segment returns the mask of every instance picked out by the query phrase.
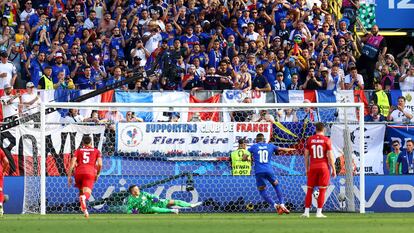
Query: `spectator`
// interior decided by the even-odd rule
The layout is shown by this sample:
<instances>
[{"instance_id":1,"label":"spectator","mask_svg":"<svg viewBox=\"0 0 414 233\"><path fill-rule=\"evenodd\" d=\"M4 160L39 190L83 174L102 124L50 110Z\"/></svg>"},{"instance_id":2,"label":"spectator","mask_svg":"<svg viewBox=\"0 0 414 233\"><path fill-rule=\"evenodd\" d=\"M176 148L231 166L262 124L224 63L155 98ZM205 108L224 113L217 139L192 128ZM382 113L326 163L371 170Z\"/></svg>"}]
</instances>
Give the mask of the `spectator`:
<instances>
[{"instance_id":1,"label":"spectator","mask_svg":"<svg viewBox=\"0 0 414 233\"><path fill-rule=\"evenodd\" d=\"M0 67L0 86L6 86L4 85L9 84L12 86L15 84L17 76L17 72L16 68L12 63L8 61L8 55L6 51L0 51L0 56L1 60Z\"/></svg>"},{"instance_id":2,"label":"spectator","mask_svg":"<svg viewBox=\"0 0 414 233\"><path fill-rule=\"evenodd\" d=\"M150 55L149 51L145 48L141 39L139 39L136 41L136 45L135 48L131 50L131 57L134 58L138 58L140 62L140 66L145 66L147 59Z\"/></svg>"},{"instance_id":3,"label":"spectator","mask_svg":"<svg viewBox=\"0 0 414 233\"><path fill-rule=\"evenodd\" d=\"M257 65L256 70L256 74L257 74L252 83L252 89L258 91L263 91L268 92L266 91L271 91L271 89L270 85L264 75L263 76L264 69L263 65Z\"/></svg>"},{"instance_id":4,"label":"spectator","mask_svg":"<svg viewBox=\"0 0 414 233\"><path fill-rule=\"evenodd\" d=\"M65 74L62 70L58 75L58 83L54 84L54 89L71 89L71 90L75 89L75 85L72 79L68 77L65 77Z\"/></svg>"},{"instance_id":5,"label":"spectator","mask_svg":"<svg viewBox=\"0 0 414 233\"><path fill-rule=\"evenodd\" d=\"M85 121L83 116L79 114L79 110L77 109L69 109L69 110L66 116L62 118L61 118L60 122L66 125L67 124L74 124Z\"/></svg>"},{"instance_id":6,"label":"spectator","mask_svg":"<svg viewBox=\"0 0 414 233\"><path fill-rule=\"evenodd\" d=\"M18 116L19 104L20 93L18 91L14 96L12 93L12 86L9 84L5 84L4 89L4 95L0 98L2 106L3 122L11 122L17 119Z\"/></svg>"},{"instance_id":7,"label":"spectator","mask_svg":"<svg viewBox=\"0 0 414 233\"><path fill-rule=\"evenodd\" d=\"M404 74L399 78L400 86L400 90L403 91L414 91L414 66L410 66L409 69L406 69Z\"/></svg>"},{"instance_id":8,"label":"spectator","mask_svg":"<svg viewBox=\"0 0 414 233\"><path fill-rule=\"evenodd\" d=\"M339 90L343 90L345 89L344 82L344 78L342 74L340 73L339 66L335 64L336 65L333 65L328 76L327 86L326 89L329 90L335 90L333 91ZM324 70L324 68L321 69Z\"/></svg>"},{"instance_id":9,"label":"spectator","mask_svg":"<svg viewBox=\"0 0 414 233\"><path fill-rule=\"evenodd\" d=\"M96 124L100 123L100 120L98 112L95 110L94 109L91 113L90 117L84 119L83 121L86 122L90 122Z\"/></svg>"},{"instance_id":10,"label":"spectator","mask_svg":"<svg viewBox=\"0 0 414 233\"><path fill-rule=\"evenodd\" d=\"M350 72L350 74L346 75L345 78L344 82L345 84L345 89L348 90L363 90L364 88L364 83L362 75L358 74L358 72L357 67L353 66L349 68Z\"/></svg>"},{"instance_id":11,"label":"spectator","mask_svg":"<svg viewBox=\"0 0 414 233\"><path fill-rule=\"evenodd\" d=\"M69 67L65 64L63 62L63 54L61 53L56 53L55 57L54 58L55 65L52 66L52 77L53 83L57 83L58 81L58 77L57 77L59 72L63 71L65 75L65 77L70 75Z\"/></svg>"},{"instance_id":12,"label":"spectator","mask_svg":"<svg viewBox=\"0 0 414 233\"><path fill-rule=\"evenodd\" d=\"M408 174L414 174L414 164L413 155L414 143L412 139L405 141L406 145L406 149L401 151L401 152L398 156L395 168L396 175L401 174L407 175ZM400 171L398 168L400 168L401 167Z\"/></svg>"},{"instance_id":13,"label":"spectator","mask_svg":"<svg viewBox=\"0 0 414 233\"><path fill-rule=\"evenodd\" d=\"M136 117L134 112L130 111L129 110L126 114L126 122L144 122L142 118L138 117Z\"/></svg>"},{"instance_id":14,"label":"spectator","mask_svg":"<svg viewBox=\"0 0 414 233\"><path fill-rule=\"evenodd\" d=\"M284 111L279 111L278 114L278 121L281 122L298 122L298 119L296 115L296 111L295 111L291 108L286 108L282 110Z\"/></svg>"},{"instance_id":15,"label":"spectator","mask_svg":"<svg viewBox=\"0 0 414 233\"><path fill-rule=\"evenodd\" d=\"M33 114L39 111L39 106L41 102L39 95L34 91L34 85L31 81L26 84L26 92L22 95L21 96L20 100L20 104L22 116L28 116ZM36 123L37 121L41 119L34 119Z\"/></svg>"},{"instance_id":16,"label":"spectator","mask_svg":"<svg viewBox=\"0 0 414 233\"><path fill-rule=\"evenodd\" d=\"M220 76L218 87L219 90L232 89L233 89L234 85L234 78L233 80L234 74L233 70L234 71L232 67L229 67L230 63L229 61L223 60L221 60L219 66L216 71L216 74Z\"/></svg>"},{"instance_id":17,"label":"spectator","mask_svg":"<svg viewBox=\"0 0 414 233\"><path fill-rule=\"evenodd\" d=\"M164 71L162 76L130 84L130 89L173 90L182 90L181 80L191 64L196 66L196 76L200 76L205 90L239 89L248 90L257 86L264 75L271 88L296 90L300 88L313 90L372 89L374 77L382 81L384 90L398 89L398 82L393 86L393 79L399 81L404 76L401 86L405 90L413 85L407 67L414 53L410 45L394 59L387 51L386 39L378 34L378 27L374 26L369 34L363 36L363 55L357 60L352 55L356 48L352 33L359 6L358 0L342 0L343 19L336 19L327 0L321 1L321 6L313 5L314 0L271 1L267 0L260 1L252 0L247 3L237 0L223 3L222 1L202 2L178 0L170 4L157 0L150 3L142 0L134 0L129 2L96 0L83 3L58 0L45 3L41 1L34 9L30 0L20 8L18 2L4 2L0 42L0 50L6 51L15 66L17 75L12 84L17 88L30 80L37 87L46 66L52 66L52 79L55 86L65 83L58 76L62 70L65 77L70 76L79 88L101 89L113 83L116 67L122 68L120 77L125 77L124 71L144 66L147 71L152 67ZM94 85L85 87L78 82L84 78L86 66L91 66L91 80L95 80ZM353 70L348 69L356 64L364 82L351 83ZM388 66L388 74L374 76L375 63L381 71L384 66ZM242 63L246 63L250 77L240 70ZM263 73L256 78L257 65L263 65ZM283 82L276 81L278 71L283 73ZM330 72L327 77L321 70L325 66ZM226 60L226 69L220 68L220 63ZM342 79L346 76L346 88L342 87ZM298 82L293 81L295 74L298 78ZM361 80L361 76L357 75L355 80ZM402 64L396 61L403 57ZM25 68L21 67L21 62L25 62ZM171 73L177 75L171 79Z\"/></svg>"},{"instance_id":18,"label":"spectator","mask_svg":"<svg viewBox=\"0 0 414 233\"><path fill-rule=\"evenodd\" d=\"M362 50L362 54L358 61L357 66L358 66L358 70L363 71L365 79L364 82L366 85L367 89L372 89L375 65L379 56L385 57L387 50L387 44L385 38L379 34L379 29L377 25L374 25L372 28L370 33L368 33L361 38L361 42L365 43Z\"/></svg>"},{"instance_id":19,"label":"spectator","mask_svg":"<svg viewBox=\"0 0 414 233\"><path fill-rule=\"evenodd\" d=\"M312 68L310 68L307 76L305 81L301 87L301 89L314 90L320 89L323 85L322 80L316 77L315 72L316 71ZM327 72L327 68L325 66L321 72ZM328 80L325 82L329 82L329 78Z\"/></svg>"},{"instance_id":20,"label":"spectator","mask_svg":"<svg viewBox=\"0 0 414 233\"><path fill-rule=\"evenodd\" d=\"M411 120L413 117L412 113L410 109L406 107L406 101L405 97L401 96L398 99L398 105L396 106L392 106L390 110L390 114L388 116L388 121L391 121L399 123L404 123L408 124Z\"/></svg>"},{"instance_id":21,"label":"spectator","mask_svg":"<svg viewBox=\"0 0 414 233\"><path fill-rule=\"evenodd\" d=\"M24 5L25 6L23 11L20 14L20 22L27 22L31 15L35 14L35 10L36 9L32 8L32 1L30 0L28 1L26 1Z\"/></svg>"},{"instance_id":22,"label":"spectator","mask_svg":"<svg viewBox=\"0 0 414 233\"><path fill-rule=\"evenodd\" d=\"M396 140L392 142L392 145L393 151L387 154L386 163L386 167L389 173L389 175L401 174L402 167L400 163L398 168L396 165L397 165L397 160L401 152L400 148L400 144L398 140ZM398 174L397 172L398 169Z\"/></svg>"},{"instance_id":23,"label":"spectator","mask_svg":"<svg viewBox=\"0 0 414 233\"><path fill-rule=\"evenodd\" d=\"M269 113L268 110L262 109L263 110L259 110L259 114L254 114L251 120L253 122L267 122L274 123L275 121L274 116Z\"/></svg>"},{"instance_id":24,"label":"spectator","mask_svg":"<svg viewBox=\"0 0 414 233\"><path fill-rule=\"evenodd\" d=\"M182 81L183 89L186 90L190 90L192 94L193 93L198 90L202 90L204 87L202 80L200 76L201 75L196 74L196 68L194 65L190 65L190 66L188 69L188 73L185 75L184 76Z\"/></svg>"},{"instance_id":25,"label":"spectator","mask_svg":"<svg viewBox=\"0 0 414 233\"><path fill-rule=\"evenodd\" d=\"M318 112L311 107L306 107L306 108L298 110L296 114L299 121L303 121L318 122L320 118L319 117ZM310 100L306 99L305 98L304 103L311 103Z\"/></svg>"},{"instance_id":26,"label":"spectator","mask_svg":"<svg viewBox=\"0 0 414 233\"><path fill-rule=\"evenodd\" d=\"M380 111L380 107L376 104L372 105L371 105L370 109L370 113L364 117L364 120L367 122L381 122L386 121L386 117L381 114Z\"/></svg>"},{"instance_id":27,"label":"spectator","mask_svg":"<svg viewBox=\"0 0 414 233\"><path fill-rule=\"evenodd\" d=\"M49 90L54 89L54 87L52 77L52 67L50 66L46 66L44 69L44 73L41 77L38 84L38 89Z\"/></svg>"},{"instance_id":28,"label":"spectator","mask_svg":"<svg viewBox=\"0 0 414 233\"><path fill-rule=\"evenodd\" d=\"M287 89L284 82L283 83L283 78L284 76L282 72L278 72L276 76L276 79L274 85L274 90L278 91L281 90L287 90Z\"/></svg>"},{"instance_id":29,"label":"spectator","mask_svg":"<svg viewBox=\"0 0 414 233\"><path fill-rule=\"evenodd\" d=\"M299 82L299 78L298 74L294 73L296 74L293 74L291 79L291 83L288 88L288 90L300 90L301 86L300 88Z\"/></svg>"},{"instance_id":30,"label":"spectator","mask_svg":"<svg viewBox=\"0 0 414 233\"><path fill-rule=\"evenodd\" d=\"M251 90L252 88L252 84L251 75L248 71L248 67L246 63L242 63L240 67L240 70L237 82L235 84L235 89L243 90L243 92L246 92Z\"/></svg>"}]
</instances>

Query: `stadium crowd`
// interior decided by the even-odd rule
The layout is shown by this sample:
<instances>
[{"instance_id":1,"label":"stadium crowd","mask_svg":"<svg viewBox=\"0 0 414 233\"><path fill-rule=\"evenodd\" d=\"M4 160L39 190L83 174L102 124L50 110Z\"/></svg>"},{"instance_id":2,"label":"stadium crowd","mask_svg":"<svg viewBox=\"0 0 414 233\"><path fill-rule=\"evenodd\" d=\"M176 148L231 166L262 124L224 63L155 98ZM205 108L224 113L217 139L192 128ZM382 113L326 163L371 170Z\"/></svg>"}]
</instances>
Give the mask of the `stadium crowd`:
<instances>
[{"instance_id":1,"label":"stadium crowd","mask_svg":"<svg viewBox=\"0 0 414 233\"><path fill-rule=\"evenodd\" d=\"M31 1L1 0L0 5L2 16L0 31L0 88L77 89L99 89L128 77L136 71L146 70L157 75L137 79L134 83L122 86L121 90L185 90L193 92L200 90L219 90L232 89L265 91L280 90L385 90L400 89L405 91L414 89L413 46L407 46L405 51L395 56L388 53L386 39L380 35L378 26L374 26L362 39L362 56L356 57L358 48L353 31L359 6L359 0L343 0L341 10L343 18L336 17L328 0L199 0L113 0L43 0ZM32 97L26 104L37 102Z\"/></svg>"}]
</instances>

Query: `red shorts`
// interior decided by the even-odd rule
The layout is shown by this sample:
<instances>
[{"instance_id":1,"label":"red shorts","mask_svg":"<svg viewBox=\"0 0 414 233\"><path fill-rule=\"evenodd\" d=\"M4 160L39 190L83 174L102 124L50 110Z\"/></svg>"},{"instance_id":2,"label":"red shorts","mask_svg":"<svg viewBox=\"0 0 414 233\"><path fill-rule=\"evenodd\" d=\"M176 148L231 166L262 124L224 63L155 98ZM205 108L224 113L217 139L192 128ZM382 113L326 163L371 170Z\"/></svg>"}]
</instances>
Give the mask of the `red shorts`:
<instances>
[{"instance_id":1,"label":"red shorts","mask_svg":"<svg viewBox=\"0 0 414 233\"><path fill-rule=\"evenodd\" d=\"M79 188L80 189L86 187L92 190L95 182L96 176L97 175L91 174L75 174L75 187Z\"/></svg>"},{"instance_id":2,"label":"red shorts","mask_svg":"<svg viewBox=\"0 0 414 233\"><path fill-rule=\"evenodd\" d=\"M3 187L4 183L3 182L3 176L0 176L0 191L3 191L4 193Z\"/></svg>"},{"instance_id":3,"label":"red shorts","mask_svg":"<svg viewBox=\"0 0 414 233\"><path fill-rule=\"evenodd\" d=\"M311 168L308 173L307 180L307 185L312 187L319 186L327 186L329 185L330 177L330 173L329 169L325 168Z\"/></svg>"}]
</instances>

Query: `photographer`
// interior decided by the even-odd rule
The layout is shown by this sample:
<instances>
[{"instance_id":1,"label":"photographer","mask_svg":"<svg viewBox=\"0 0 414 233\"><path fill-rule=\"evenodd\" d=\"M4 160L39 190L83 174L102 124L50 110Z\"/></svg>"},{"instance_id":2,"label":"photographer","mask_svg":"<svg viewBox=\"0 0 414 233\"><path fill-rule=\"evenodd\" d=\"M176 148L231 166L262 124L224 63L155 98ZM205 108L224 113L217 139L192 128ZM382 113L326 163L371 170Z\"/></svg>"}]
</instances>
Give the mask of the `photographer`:
<instances>
[{"instance_id":1,"label":"photographer","mask_svg":"<svg viewBox=\"0 0 414 233\"><path fill-rule=\"evenodd\" d=\"M56 16L51 19L50 22L52 27L53 33L56 33L61 30L64 31L66 31L69 24L69 20L67 18L66 14L63 13L61 9L60 8L57 12Z\"/></svg>"},{"instance_id":2,"label":"photographer","mask_svg":"<svg viewBox=\"0 0 414 233\"><path fill-rule=\"evenodd\" d=\"M315 73L315 69L311 68L310 68L307 75L306 80L301 87L301 89L306 90L316 90L321 89L322 85L323 87L323 81L316 77ZM325 67L324 66L322 71L321 69L321 73L324 72L328 73L328 69ZM324 81L327 83L328 81L329 80ZM329 77L329 76L330 75L326 76Z\"/></svg>"}]
</instances>

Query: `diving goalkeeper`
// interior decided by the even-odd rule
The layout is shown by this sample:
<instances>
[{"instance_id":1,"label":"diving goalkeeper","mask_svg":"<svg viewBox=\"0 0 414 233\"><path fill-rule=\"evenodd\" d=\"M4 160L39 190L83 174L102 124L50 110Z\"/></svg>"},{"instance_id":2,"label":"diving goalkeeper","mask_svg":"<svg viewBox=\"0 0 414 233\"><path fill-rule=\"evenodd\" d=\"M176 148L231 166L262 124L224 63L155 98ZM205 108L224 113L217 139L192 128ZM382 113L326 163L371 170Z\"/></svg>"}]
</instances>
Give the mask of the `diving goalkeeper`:
<instances>
[{"instance_id":1,"label":"diving goalkeeper","mask_svg":"<svg viewBox=\"0 0 414 233\"><path fill-rule=\"evenodd\" d=\"M185 207L189 207L193 208L201 205L203 202L198 202L194 204L189 203L184 201L178 200L161 199L157 196L146 192L141 192L137 185L131 185L128 190L129 190L130 196L129 194L127 205L128 205L127 214L135 214L139 213L143 214L164 213L173 213L178 214L179 210L170 207L174 206Z\"/></svg>"}]
</instances>

